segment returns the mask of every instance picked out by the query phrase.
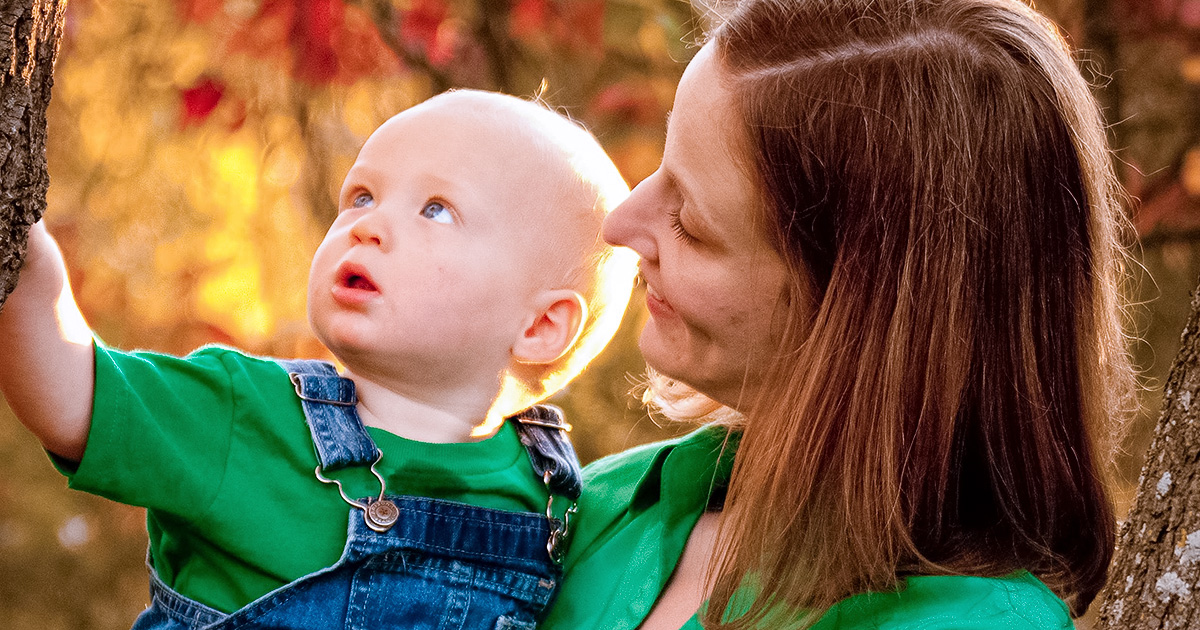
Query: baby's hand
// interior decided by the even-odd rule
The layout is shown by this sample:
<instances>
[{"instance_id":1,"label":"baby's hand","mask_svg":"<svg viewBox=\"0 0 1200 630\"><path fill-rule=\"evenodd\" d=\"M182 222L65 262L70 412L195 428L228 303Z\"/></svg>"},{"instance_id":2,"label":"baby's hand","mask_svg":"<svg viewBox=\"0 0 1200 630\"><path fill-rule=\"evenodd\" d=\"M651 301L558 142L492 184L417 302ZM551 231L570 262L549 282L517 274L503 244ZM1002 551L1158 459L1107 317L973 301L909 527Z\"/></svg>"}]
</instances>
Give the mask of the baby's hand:
<instances>
[{"instance_id":1,"label":"baby's hand","mask_svg":"<svg viewBox=\"0 0 1200 630\"><path fill-rule=\"evenodd\" d=\"M30 229L27 251L16 288L7 299L0 315L0 390L18 418L42 443L46 449L69 460L78 461L82 456L89 430L94 384L94 358L90 331L72 295L61 251L40 221Z\"/></svg>"}]
</instances>

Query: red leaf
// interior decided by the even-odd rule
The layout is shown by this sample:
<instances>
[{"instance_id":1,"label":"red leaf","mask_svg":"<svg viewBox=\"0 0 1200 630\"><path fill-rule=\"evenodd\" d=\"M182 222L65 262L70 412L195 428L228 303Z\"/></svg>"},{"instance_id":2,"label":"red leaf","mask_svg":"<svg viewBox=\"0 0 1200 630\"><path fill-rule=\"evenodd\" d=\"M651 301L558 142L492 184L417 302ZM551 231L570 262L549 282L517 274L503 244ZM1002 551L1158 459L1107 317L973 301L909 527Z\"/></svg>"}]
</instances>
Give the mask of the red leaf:
<instances>
[{"instance_id":1,"label":"red leaf","mask_svg":"<svg viewBox=\"0 0 1200 630\"><path fill-rule=\"evenodd\" d=\"M448 9L444 0L416 0L413 4L412 8L404 12L401 17L400 36L405 46L427 55L434 46L439 36L439 29L448 16Z\"/></svg>"},{"instance_id":2,"label":"red leaf","mask_svg":"<svg viewBox=\"0 0 1200 630\"><path fill-rule=\"evenodd\" d=\"M1182 26L1193 29L1200 29L1200 0L1184 0L1178 10L1178 19Z\"/></svg>"},{"instance_id":3,"label":"red leaf","mask_svg":"<svg viewBox=\"0 0 1200 630\"><path fill-rule=\"evenodd\" d=\"M233 39L232 48L261 58L282 57L294 78L316 85L335 83L349 84L365 76L395 74L401 67L394 52L384 44L373 22L360 8L347 6L342 0L264 0L257 15L246 23Z\"/></svg>"},{"instance_id":4,"label":"red leaf","mask_svg":"<svg viewBox=\"0 0 1200 630\"><path fill-rule=\"evenodd\" d=\"M436 38L428 52L428 60L436 67L445 67L459 54L460 32L451 21L446 21L439 27Z\"/></svg>"},{"instance_id":5,"label":"red leaf","mask_svg":"<svg viewBox=\"0 0 1200 630\"><path fill-rule=\"evenodd\" d=\"M177 7L181 20L202 23L207 22L222 10L223 6L222 0L177 0Z\"/></svg>"},{"instance_id":6,"label":"red leaf","mask_svg":"<svg viewBox=\"0 0 1200 630\"><path fill-rule=\"evenodd\" d=\"M602 51L604 42L604 20L606 4L604 0L567 0L563 10L566 41L574 45L576 49L598 53Z\"/></svg>"},{"instance_id":7,"label":"red leaf","mask_svg":"<svg viewBox=\"0 0 1200 630\"><path fill-rule=\"evenodd\" d=\"M364 10L356 6L347 6L344 16L343 27L334 35L339 58L339 80L344 83L351 83L360 78L368 76L389 76L397 74L401 69L401 64L395 52L383 40L374 22Z\"/></svg>"},{"instance_id":8,"label":"red leaf","mask_svg":"<svg viewBox=\"0 0 1200 630\"><path fill-rule=\"evenodd\" d=\"M1183 8L1180 0L1117 0L1118 23L1123 30L1137 32L1155 29L1172 24L1178 19Z\"/></svg>"},{"instance_id":9,"label":"red leaf","mask_svg":"<svg viewBox=\"0 0 1200 630\"><path fill-rule=\"evenodd\" d=\"M246 53L259 58L268 58L284 55L290 60L290 38L295 11L294 0L264 0L260 6L257 14L245 22L232 37L230 47L233 51Z\"/></svg>"},{"instance_id":10,"label":"red leaf","mask_svg":"<svg viewBox=\"0 0 1200 630\"><path fill-rule=\"evenodd\" d=\"M1173 181L1145 196L1137 208L1134 218L1134 225L1139 235L1145 236L1155 232L1176 233L1194 230L1200 227L1200 204L1188 196L1182 184L1177 181Z\"/></svg>"},{"instance_id":11,"label":"red leaf","mask_svg":"<svg viewBox=\"0 0 1200 630\"><path fill-rule=\"evenodd\" d=\"M341 27L344 6L340 0L296 0L296 11L289 37L289 42L294 54L293 74L296 78L314 84L326 84L338 75L338 61L337 54L333 47L333 33Z\"/></svg>"},{"instance_id":12,"label":"red leaf","mask_svg":"<svg viewBox=\"0 0 1200 630\"><path fill-rule=\"evenodd\" d=\"M599 55L603 53L604 37L604 23L606 4L605 0L517 0L510 14L509 30L514 37L529 39L546 37L553 46L572 51Z\"/></svg>"},{"instance_id":13,"label":"red leaf","mask_svg":"<svg viewBox=\"0 0 1200 630\"><path fill-rule=\"evenodd\" d=\"M1179 0L1151 0L1148 8L1156 19L1161 20L1170 20L1175 14L1180 3ZM1140 2L1143 0L1137 0Z\"/></svg>"},{"instance_id":14,"label":"red leaf","mask_svg":"<svg viewBox=\"0 0 1200 630\"><path fill-rule=\"evenodd\" d=\"M210 77L203 77L191 87L181 91L181 126L185 127L202 124L212 113L222 100L225 90L224 84Z\"/></svg>"},{"instance_id":15,"label":"red leaf","mask_svg":"<svg viewBox=\"0 0 1200 630\"><path fill-rule=\"evenodd\" d=\"M525 38L538 34L546 29L551 11L549 0L517 0L510 13L510 30L514 37Z\"/></svg>"},{"instance_id":16,"label":"red leaf","mask_svg":"<svg viewBox=\"0 0 1200 630\"><path fill-rule=\"evenodd\" d=\"M622 122L642 125L655 124L662 120L664 113L660 108L653 91L647 86L640 86L634 83L624 82L608 86L599 92L591 104L592 111L601 116L614 118Z\"/></svg>"}]
</instances>

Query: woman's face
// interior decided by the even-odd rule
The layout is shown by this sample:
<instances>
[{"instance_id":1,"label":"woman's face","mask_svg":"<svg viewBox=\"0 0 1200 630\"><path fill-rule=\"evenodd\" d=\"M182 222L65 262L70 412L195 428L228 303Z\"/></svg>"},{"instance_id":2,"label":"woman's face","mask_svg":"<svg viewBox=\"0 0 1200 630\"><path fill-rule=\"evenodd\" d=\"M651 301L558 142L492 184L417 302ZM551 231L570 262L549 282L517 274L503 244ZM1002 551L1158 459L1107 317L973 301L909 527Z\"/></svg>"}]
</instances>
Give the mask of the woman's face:
<instances>
[{"instance_id":1,"label":"woman's face","mask_svg":"<svg viewBox=\"0 0 1200 630\"><path fill-rule=\"evenodd\" d=\"M648 364L666 376L682 381L721 403L741 410L752 401L764 372L778 353L780 315L787 271L784 261L767 241L766 214L747 153L741 117L724 85L713 45L709 44L689 63L678 88L669 121L663 160L658 170L638 185L629 198L606 218L603 235L608 242L633 249L640 255L650 317L638 343Z\"/></svg>"}]
</instances>

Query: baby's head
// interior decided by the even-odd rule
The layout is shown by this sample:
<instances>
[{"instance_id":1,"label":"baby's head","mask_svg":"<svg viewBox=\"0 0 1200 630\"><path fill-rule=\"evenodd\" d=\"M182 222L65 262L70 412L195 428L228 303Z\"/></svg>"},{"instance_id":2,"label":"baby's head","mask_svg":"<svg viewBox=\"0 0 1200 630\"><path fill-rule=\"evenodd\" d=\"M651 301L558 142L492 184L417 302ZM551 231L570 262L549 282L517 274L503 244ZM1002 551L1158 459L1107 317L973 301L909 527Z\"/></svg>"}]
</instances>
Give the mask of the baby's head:
<instances>
[{"instance_id":1,"label":"baby's head","mask_svg":"<svg viewBox=\"0 0 1200 630\"><path fill-rule=\"evenodd\" d=\"M455 396L486 386L500 391L490 416L502 418L554 393L577 375L611 338L623 314L637 268L632 252L608 248L598 236L604 215L628 195L628 187L594 138L578 125L540 105L502 94L465 90L442 94L403 112L384 123L365 143L340 192L338 215L314 257L309 282L309 319L317 335L354 374L391 384L416 396Z\"/></svg>"}]
</instances>

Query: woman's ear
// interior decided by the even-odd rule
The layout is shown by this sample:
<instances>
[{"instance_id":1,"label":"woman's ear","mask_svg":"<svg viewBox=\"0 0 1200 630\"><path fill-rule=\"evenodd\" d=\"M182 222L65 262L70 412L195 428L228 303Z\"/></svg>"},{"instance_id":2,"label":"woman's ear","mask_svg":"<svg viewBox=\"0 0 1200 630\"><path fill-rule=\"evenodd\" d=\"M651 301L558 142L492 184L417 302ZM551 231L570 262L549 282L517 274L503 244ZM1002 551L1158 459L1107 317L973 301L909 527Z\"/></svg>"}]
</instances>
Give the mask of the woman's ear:
<instances>
[{"instance_id":1,"label":"woman's ear","mask_svg":"<svg viewBox=\"0 0 1200 630\"><path fill-rule=\"evenodd\" d=\"M561 358L572 346L578 338L587 316L587 307L581 295L574 290L560 289L543 292L539 297L537 310L512 348L512 356L517 362L525 364L549 364Z\"/></svg>"}]
</instances>

